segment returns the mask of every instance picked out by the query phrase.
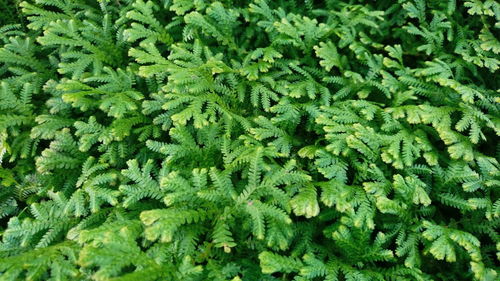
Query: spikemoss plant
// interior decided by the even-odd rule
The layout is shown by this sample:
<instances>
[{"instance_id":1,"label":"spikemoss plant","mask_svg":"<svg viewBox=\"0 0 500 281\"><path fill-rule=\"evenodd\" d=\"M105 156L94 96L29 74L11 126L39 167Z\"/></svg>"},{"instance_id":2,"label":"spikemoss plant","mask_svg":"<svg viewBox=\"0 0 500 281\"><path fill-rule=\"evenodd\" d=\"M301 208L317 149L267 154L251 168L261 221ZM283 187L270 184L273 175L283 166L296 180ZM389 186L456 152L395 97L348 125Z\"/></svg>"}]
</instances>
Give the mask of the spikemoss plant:
<instances>
[{"instance_id":1,"label":"spikemoss plant","mask_svg":"<svg viewBox=\"0 0 500 281\"><path fill-rule=\"evenodd\" d=\"M499 92L500 4L494 0L443 1L419 0L251 0L31 0L17 3L23 17L0 28L0 280L183 280L246 280L345 281L406 280L498 280L500 252ZM1 9L2 20L11 16L11 9Z\"/></svg>"}]
</instances>

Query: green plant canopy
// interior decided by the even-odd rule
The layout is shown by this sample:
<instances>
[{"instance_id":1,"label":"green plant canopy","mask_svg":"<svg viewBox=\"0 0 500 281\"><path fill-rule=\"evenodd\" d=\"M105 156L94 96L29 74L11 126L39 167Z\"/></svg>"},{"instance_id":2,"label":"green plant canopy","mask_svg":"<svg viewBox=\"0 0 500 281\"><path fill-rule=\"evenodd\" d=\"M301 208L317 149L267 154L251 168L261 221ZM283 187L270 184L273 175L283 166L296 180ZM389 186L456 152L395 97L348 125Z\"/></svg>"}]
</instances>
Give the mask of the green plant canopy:
<instances>
[{"instance_id":1,"label":"green plant canopy","mask_svg":"<svg viewBox=\"0 0 500 281\"><path fill-rule=\"evenodd\" d=\"M126 281L339 281L500 280L500 253L500 2L493 0L217 0L0 0L0 280L60 281L69 280Z\"/></svg>"}]
</instances>

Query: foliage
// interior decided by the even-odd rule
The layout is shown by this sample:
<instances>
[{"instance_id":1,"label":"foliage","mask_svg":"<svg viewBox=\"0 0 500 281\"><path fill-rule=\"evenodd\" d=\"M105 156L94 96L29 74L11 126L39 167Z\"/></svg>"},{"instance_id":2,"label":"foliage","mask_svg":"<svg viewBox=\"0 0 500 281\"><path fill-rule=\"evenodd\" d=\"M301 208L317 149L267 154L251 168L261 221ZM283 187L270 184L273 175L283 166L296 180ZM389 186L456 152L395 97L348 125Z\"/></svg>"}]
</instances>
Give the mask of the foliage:
<instances>
[{"instance_id":1,"label":"foliage","mask_svg":"<svg viewBox=\"0 0 500 281\"><path fill-rule=\"evenodd\" d=\"M498 280L500 256L500 144L499 52L500 4L493 0L443 1L275 0L215 0L27 0L1 2L0 40L0 280L296 280Z\"/></svg>"}]
</instances>

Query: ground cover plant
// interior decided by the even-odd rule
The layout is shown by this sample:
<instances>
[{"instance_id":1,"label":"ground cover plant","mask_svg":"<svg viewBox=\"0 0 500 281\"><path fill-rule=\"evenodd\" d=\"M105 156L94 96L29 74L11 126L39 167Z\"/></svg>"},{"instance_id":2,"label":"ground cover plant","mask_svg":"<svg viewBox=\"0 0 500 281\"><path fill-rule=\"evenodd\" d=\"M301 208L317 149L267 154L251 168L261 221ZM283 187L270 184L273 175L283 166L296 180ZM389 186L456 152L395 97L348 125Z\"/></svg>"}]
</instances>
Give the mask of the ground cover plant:
<instances>
[{"instance_id":1,"label":"ground cover plant","mask_svg":"<svg viewBox=\"0 0 500 281\"><path fill-rule=\"evenodd\" d=\"M348 280L499 280L500 240L499 109L500 4L493 0L388 0L372 1L350 0L153 0L49 0L0 1L0 280L233 280Z\"/></svg>"}]
</instances>

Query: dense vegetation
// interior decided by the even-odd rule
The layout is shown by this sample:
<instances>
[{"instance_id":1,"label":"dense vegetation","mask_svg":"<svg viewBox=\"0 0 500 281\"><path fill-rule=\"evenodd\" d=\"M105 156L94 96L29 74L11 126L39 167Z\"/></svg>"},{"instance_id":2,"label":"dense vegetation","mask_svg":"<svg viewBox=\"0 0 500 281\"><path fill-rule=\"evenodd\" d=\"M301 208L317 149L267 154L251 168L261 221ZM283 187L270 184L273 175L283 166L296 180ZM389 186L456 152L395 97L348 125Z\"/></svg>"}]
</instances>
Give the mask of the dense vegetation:
<instances>
[{"instance_id":1,"label":"dense vegetation","mask_svg":"<svg viewBox=\"0 0 500 281\"><path fill-rule=\"evenodd\" d=\"M25 2L0 0L0 31L0 280L235 280L348 280L497 280L500 256L500 144L500 78L500 3L494 0L385 0L373 1L351 0L30 0Z\"/></svg>"}]
</instances>

